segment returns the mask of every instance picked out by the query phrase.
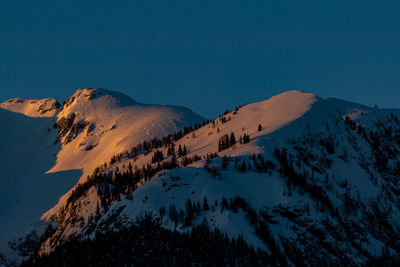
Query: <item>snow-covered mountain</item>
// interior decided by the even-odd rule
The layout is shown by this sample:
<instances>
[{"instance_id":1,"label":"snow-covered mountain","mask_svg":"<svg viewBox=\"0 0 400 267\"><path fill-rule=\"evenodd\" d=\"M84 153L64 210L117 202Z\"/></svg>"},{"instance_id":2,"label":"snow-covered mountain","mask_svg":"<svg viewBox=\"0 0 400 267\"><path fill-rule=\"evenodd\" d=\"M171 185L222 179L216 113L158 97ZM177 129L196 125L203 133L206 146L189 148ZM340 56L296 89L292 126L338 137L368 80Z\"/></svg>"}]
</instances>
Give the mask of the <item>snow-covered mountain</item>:
<instances>
[{"instance_id":1,"label":"snow-covered mountain","mask_svg":"<svg viewBox=\"0 0 400 267\"><path fill-rule=\"evenodd\" d=\"M237 240L229 245L234 248L242 240L259 250L256 262L273 265L361 265L394 264L399 262L400 244L400 197L399 189L400 169L400 110L379 109L337 99L325 98L298 91L290 91L261 102L245 105L226 112L213 121L201 122L202 118L185 109L139 105L130 99L110 91L82 89L68 100L57 114L55 129L51 130L60 147L56 162L49 172L56 174L64 170L82 169L81 181L65 194L56 205L41 216L41 227L34 228L41 241L33 243L39 247L29 264L65 263L66 256L78 244L88 249L105 240L136 225L143 216L158 218L161 226L172 234L198 233L205 226L212 231L216 229ZM14 247L32 239L32 235L15 243ZM253 257L249 256L240 263L249 265ZM155 243L160 244L169 241L162 238ZM90 260L90 256L84 255L79 260ZM145 114L153 113L157 114L144 119ZM156 248L152 246L146 254L154 252ZM181 127L191 122L193 127ZM122 251L125 247L114 245ZM176 257L171 262L178 264Z\"/></svg>"},{"instance_id":2,"label":"snow-covered mountain","mask_svg":"<svg viewBox=\"0 0 400 267\"><path fill-rule=\"evenodd\" d=\"M19 258L16 254L27 255L17 249L19 243L25 243L20 238L29 233L34 225L35 232L30 234L28 238L35 239L40 233L42 224L37 223L44 213L49 216L56 212L63 202L64 195L76 185L79 180L84 181L86 177L93 169L116 153L120 153L145 140L170 134L185 126L200 122L204 119L190 110L183 107L140 104L124 94L103 89L86 89L78 89L62 106L54 99L33 100L20 98L9 100L0 104L0 121L1 125L0 142L1 159L0 166L0 233L0 263L2 254L9 255L12 260Z\"/></svg>"},{"instance_id":3,"label":"snow-covered mountain","mask_svg":"<svg viewBox=\"0 0 400 267\"><path fill-rule=\"evenodd\" d=\"M59 130L59 140L63 144L63 148L58 155L57 164L48 172L56 172L71 169L83 169L85 175L91 173L95 167L109 159L113 155L129 149L138 143L151 138L164 136L174 132L183 127L196 122L200 122L204 119L185 107L160 106L139 104L126 95L102 89L80 89L68 100L58 114L57 126Z\"/></svg>"}]
</instances>

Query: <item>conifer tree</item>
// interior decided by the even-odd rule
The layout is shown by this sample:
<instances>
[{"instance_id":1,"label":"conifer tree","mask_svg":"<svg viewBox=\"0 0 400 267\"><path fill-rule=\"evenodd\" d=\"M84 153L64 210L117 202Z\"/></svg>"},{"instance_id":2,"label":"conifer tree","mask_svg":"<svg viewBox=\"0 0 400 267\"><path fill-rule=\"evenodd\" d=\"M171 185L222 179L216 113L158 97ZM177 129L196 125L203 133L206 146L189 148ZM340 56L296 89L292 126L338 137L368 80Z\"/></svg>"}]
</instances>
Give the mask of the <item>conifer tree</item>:
<instances>
[{"instance_id":1,"label":"conifer tree","mask_svg":"<svg viewBox=\"0 0 400 267\"><path fill-rule=\"evenodd\" d=\"M236 144L236 139L234 133L231 133L230 140L230 146L234 146L232 145Z\"/></svg>"},{"instance_id":2,"label":"conifer tree","mask_svg":"<svg viewBox=\"0 0 400 267\"><path fill-rule=\"evenodd\" d=\"M178 150L178 157L181 157L183 155L183 151L181 145L179 145Z\"/></svg>"},{"instance_id":3,"label":"conifer tree","mask_svg":"<svg viewBox=\"0 0 400 267\"><path fill-rule=\"evenodd\" d=\"M243 136L243 144L246 144L250 142L250 139L249 135L245 134Z\"/></svg>"},{"instance_id":4,"label":"conifer tree","mask_svg":"<svg viewBox=\"0 0 400 267\"><path fill-rule=\"evenodd\" d=\"M224 139L225 148L223 149L225 149L229 148L230 144L230 141L227 133L224 138L225 140Z\"/></svg>"},{"instance_id":5,"label":"conifer tree","mask_svg":"<svg viewBox=\"0 0 400 267\"><path fill-rule=\"evenodd\" d=\"M204 197L203 202L203 210L206 211L210 208L209 207L208 202L206 197Z\"/></svg>"}]
</instances>

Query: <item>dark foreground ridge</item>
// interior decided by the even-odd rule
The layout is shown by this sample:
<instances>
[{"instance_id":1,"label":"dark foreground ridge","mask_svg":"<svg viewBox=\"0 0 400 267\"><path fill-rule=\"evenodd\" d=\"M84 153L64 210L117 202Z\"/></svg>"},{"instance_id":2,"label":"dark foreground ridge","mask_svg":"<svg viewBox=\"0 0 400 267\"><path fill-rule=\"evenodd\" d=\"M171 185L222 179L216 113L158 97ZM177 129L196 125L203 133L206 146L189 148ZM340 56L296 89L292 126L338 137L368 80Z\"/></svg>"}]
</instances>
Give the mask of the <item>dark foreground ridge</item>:
<instances>
[{"instance_id":1,"label":"dark foreground ridge","mask_svg":"<svg viewBox=\"0 0 400 267\"><path fill-rule=\"evenodd\" d=\"M287 265L283 257L268 256L267 252L260 249L256 250L245 242L242 237L230 239L223 233L218 230L211 230L206 223L193 227L191 234L164 229L159 220L147 214L131 226L117 232L97 233L93 240L80 241L76 239L72 239L57 248L48 255L40 256L36 253L26 262L20 266L28 266L248 266Z\"/></svg>"}]
</instances>

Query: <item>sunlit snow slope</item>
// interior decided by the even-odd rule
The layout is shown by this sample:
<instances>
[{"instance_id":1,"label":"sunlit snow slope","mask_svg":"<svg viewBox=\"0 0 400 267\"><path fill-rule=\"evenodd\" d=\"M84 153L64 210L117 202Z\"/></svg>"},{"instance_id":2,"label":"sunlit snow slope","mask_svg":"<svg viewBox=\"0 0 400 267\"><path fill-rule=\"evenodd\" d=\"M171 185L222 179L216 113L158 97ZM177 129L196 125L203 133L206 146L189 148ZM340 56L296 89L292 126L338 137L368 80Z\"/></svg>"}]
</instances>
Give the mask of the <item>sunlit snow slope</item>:
<instances>
[{"instance_id":1,"label":"sunlit snow slope","mask_svg":"<svg viewBox=\"0 0 400 267\"><path fill-rule=\"evenodd\" d=\"M60 140L62 144L62 150L58 153L56 165L49 172L54 172L71 169L82 169L84 173L83 177L92 172L94 168L108 160L113 155L132 148L136 144L155 137L161 137L172 133L185 126L200 122L204 119L187 108L172 106L163 106L140 104L125 95L103 89L79 89L66 103L58 116L58 120L61 130Z\"/></svg>"}]
</instances>

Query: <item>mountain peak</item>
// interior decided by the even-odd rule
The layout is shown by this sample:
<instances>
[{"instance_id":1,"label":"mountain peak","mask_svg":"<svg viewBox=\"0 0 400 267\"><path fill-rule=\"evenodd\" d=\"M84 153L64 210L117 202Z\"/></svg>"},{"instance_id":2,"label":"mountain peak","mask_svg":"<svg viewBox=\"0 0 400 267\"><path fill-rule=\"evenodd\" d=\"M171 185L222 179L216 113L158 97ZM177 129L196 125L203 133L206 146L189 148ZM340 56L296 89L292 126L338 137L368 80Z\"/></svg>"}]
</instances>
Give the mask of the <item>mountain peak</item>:
<instances>
[{"instance_id":1,"label":"mountain peak","mask_svg":"<svg viewBox=\"0 0 400 267\"><path fill-rule=\"evenodd\" d=\"M265 109L271 109L275 112L282 113L294 112L297 113L299 109L309 109L311 105L321 99L316 95L312 93L308 93L298 90L291 90L275 95L268 99L258 102L248 104L254 107Z\"/></svg>"},{"instance_id":2,"label":"mountain peak","mask_svg":"<svg viewBox=\"0 0 400 267\"><path fill-rule=\"evenodd\" d=\"M0 108L17 113L20 113L30 117L52 117L56 116L59 110L60 106L59 102L57 100L49 98L37 100L37 99L18 98L14 98L1 103L0 104Z\"/></svg>"},{"instance_id":3,"label":"mountain peak","mask_svg":"<svg viewBox=\"0 0 400 267\"><path fill-rule=\"evenodd\" d=\"M317 98L317 95L316 94L304 92L300 90L292 90L288 91L275 95L269 99L268 99L265 101L269 101L273 99L279 99L287 101L294 101L303 99L313 99Z\"/></svg>"},{"instance_id":4,"label":"mountain peak","mask_svg":"<svg viewBox=\"0 0 400 267\"><path fill-rule=\"evenodd\" d=\"M69 107L73 103L79 103L91 101L101 102L104 104L112 104L120 106L127 106L137 104L137 102L130 97L124 94L118 92L100 88L79 88L66 102L65 107Z\"/></svg>"}]
</instances>

